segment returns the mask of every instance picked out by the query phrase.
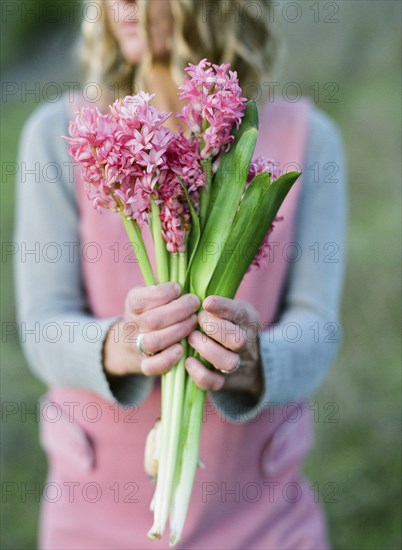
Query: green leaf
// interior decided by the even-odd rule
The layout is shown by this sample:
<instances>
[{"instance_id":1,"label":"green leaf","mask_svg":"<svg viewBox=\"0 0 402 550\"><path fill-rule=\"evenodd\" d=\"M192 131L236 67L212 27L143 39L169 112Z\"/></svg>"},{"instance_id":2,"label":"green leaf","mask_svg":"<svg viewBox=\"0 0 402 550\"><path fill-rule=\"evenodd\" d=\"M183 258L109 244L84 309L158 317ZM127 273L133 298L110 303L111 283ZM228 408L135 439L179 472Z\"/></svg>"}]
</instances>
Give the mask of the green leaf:
<instances>
[{"instance_id":1,"label":"green leaf","mask_svg":"<svg viewBox=\"0 0 402 550\"><path fill-rule=\"evenodd\" d=\"M248 225L256 223L258 213L258 207L261 203L264 187L268 188L270 184L270 174L263 172L255 177L250 184L245 193L235 217L231 230L221 254L209 284L207 294L211 294L210 289L217 286L224 276L228 264L233 265L236 261L236 269L239 270L241 262L245 264L246 269L256 254L254 238L253 242L247 243L246 251L238 245L243 245L245 231ZM250 246L255 251L250 254L249 252ZM244 253L247 252L247 257Z\"/></svg>"},{"instance_id":2,"label":"green leaf","mask_svg":"<svg viewBox=\"0 0 402 550\"><path fill-rule=\"evenodd\" d=\"M211 277L219 260L220 251L224 248L227 239L241 199L243 194L251 160L253 156L258 134L258 112L255 102L248 102L244 118L229 152L223 155L218 171L215 176L212 187L211 209L194 258L192 263L191 274L191 288L202 300L205 295Z\"/></svg>"},{"instance_id":3,"label":"green leaf","mask_svg":"<svg viewBox=\"0 0 402 550\"><path fill-rule=\"evenodd\" d=\"M237 147L243 135L250 130L252 131L256 129L258 133L258 110L256 102L252 100L247 103L243 119L239 129L234 126L232 133L234 140L228 153L223 154L217 172L212 181L209 202L208 216L209 216L217 197L221 191L222 187L225 182L230 185L232 184L231 175L233 172L233 166L234 160L238 155ZM244 167L243 167L245 178L247 178L249 166L252 157L251 155L250 161L246 160Z\"/></svg>"},{"instance_id":4,"label":"green leaf","mask_svg":"<svg viewBox=\"0 0 402 550\"><path fill-rule=\"evenodd\" d=\"M270 184L270 175L265 173L258 174L249 185L234 221L230 235L226 243L226 248L222 252L215 270L207 289L207 295L215 294L233 298L248 268L259 249L264 239L266 234L287 194L300 175L300 172L288 172Z\"/></svg>"}]
</instances>

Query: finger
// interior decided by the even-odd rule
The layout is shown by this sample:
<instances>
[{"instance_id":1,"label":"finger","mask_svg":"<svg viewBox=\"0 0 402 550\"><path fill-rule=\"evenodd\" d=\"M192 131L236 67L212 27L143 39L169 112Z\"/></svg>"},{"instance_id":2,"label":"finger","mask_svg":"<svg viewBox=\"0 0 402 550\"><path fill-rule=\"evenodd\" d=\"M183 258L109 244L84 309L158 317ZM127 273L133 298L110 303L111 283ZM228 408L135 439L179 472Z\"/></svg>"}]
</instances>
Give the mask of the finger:
<instances>
[{"instance_id":1,"label":"finger","mask_svg":"<svg viewBox=\"0 0 402 550\"><path fill-rule=\"evenodd\" d=\"M132 313L138 315L150 309L164 305L179 297L182 292L179 284L170 282L169 283L165 283L143 287L136 287L130 290L126 299L126 309Z\"/></svg>"},{"instance_id":2,"label":"finger","mask_svg":"<svg viewBox=\"0 0 402 550\"><path fill-rule=\"evenodd\" d=\"M136 318L136 319L141 331L156 331L173 325L186 319L195 313L200 305L200 300L195 294L187 294L163 306L148 310Z\"/></svg>"},{"instance_id":3,"label":"finger","mask_svg":"<svg viewBox=\"0 0 402 550\"><path fill-rule=\"evenodd\" d=\"M235 370L239 363L240 359L239 355L225 348L204 334L198 331L194 331L189 335L188 340L189 344L203 357L217 369L227 372Z\"/></svg>"},{"instance_id":4,"label":"finger","mask_svg":"<svg viewBox=\"0 0 402 550\"><path fill-rule=\"evenodd\" d=\"M248 311L245 304L242 302L219 296L212 295L206 298L203 302L203 308L207 311L214 314L219 317L232 322L235 324L240 325L249 321Z\"/></svg>"},{"instance_id":5,"label":"finger","mask_svg":"<svg viewBox=\"0 0 402 550\"><path fill-rule=\"evenodd\" d=\"M244 348L247 342L247 338L246 331L238 325L218 317L204 310L198 314L198 321L205 334L225 347L233 351L238 352Z\"/></svg>"},{"instance_id":6,"label":"finger","mask_svg":"<svg viewBox=\"0 0 402 550\"><path fill-rule=\"evenodd\" d=\"M145 352L150 353L156 353L167 348L185 338L194 330L198 323L197 316L194 314L183 321L157 331L146 332L142 334L142 347Z\"/></svg>"},{"instance_id":7,"label":"finger","mask_svg":"<svg viewBox=\"0 0 402 550\"><path fill-rule=\"evenodd\" d=\"M182 344L176 344L153 356L145 356L141 362L141 369L144 375L149 376L159 376L169 371L178 361L184 352Z\"/></svg>"},{"instance_id":8,"label":"finger","mask_svg":"<svg viewBox=\"0 0 402 550\"><path fill-rule=\"evenodd\" d=\"M185 366L189 376L193 379L197 386L206 391L216 391L220 390L223 386L225 379L224 375L218 373L218 372L209 370L197 359L193 357L186 358Z\"/></svg>"}]
</instances>

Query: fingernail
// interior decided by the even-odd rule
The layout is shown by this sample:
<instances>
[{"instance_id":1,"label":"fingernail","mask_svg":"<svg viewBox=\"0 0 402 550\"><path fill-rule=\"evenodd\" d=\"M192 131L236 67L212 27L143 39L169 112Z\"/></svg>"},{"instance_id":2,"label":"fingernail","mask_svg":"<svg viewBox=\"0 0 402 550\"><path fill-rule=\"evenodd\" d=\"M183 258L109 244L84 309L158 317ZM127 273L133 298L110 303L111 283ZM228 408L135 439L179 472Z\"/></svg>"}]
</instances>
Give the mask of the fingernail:
<instances>
[{"instance_id":1,"label":"fingernail","mask_svg":"<svg viewBox=\"0 0 402 550\"><path fill-rule=\"evenodd\" d=\"M208 297L204 300L203 305L204 309L213 308L215 305L215 301L213 297L211 296L209 297Z\"/></svg>"},{"instance_id":2,"label":"fingernail","mask_svg":"<svg viewBox=\"0 0 402 550\"><path fill-rule=\"evenodd\" d=\"M192 307L196 308L197 310L200 305L200 300L196 295L192 294L188 294L188 304Z\"/></svg>"},{"instance_id":3,"label":"fingernail","mask_svg":"<svg viewBox=\"0 0 402 550\"><path fill-rule=\"evenodd\" d=\"M174 291L176 295L180 295L182 290L181 291L181 287L176 281L173 285Z\"/></svg>"},{"instance_id":4,"label":"fingernail","mask_svg":"<svg viewBox=\"0 0 402 550\"><path fill-rule=\"evenodd\" d=\"M176 357L179 358L182 356L183 352L183 346L179 344L174 348L174 352Z\"/></svg>"},{"instance_id":5,"label":"fingernail","mask_svg":"<svg viewBox=\"0 0 402 550\"><path fill-rule=\"evenodd\" d=\"M201 310L198 314L198 319L200 323L202 323L204 319L205 321L206 316L208 316L208 314L205 310Z\"/></svg>"}]
</instances>

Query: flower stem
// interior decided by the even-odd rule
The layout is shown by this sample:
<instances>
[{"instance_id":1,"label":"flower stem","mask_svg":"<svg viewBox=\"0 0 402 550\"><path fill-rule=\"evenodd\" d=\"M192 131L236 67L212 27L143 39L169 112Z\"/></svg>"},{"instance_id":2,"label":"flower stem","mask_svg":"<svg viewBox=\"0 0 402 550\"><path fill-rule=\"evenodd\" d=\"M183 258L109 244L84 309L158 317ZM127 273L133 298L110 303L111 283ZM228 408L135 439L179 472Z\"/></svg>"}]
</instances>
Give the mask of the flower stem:
<instances>
[{"instance_id":1,"label":"flower stem","mask_svg":"<svg viewBox=\"0 0 402 550\"><path fill-rule=\"evenodd\" d=\"M178 266L177 255L175 254L170 254L170 268L169 266L170 272L170 280L175 282L178 281Z\"/></svg>"},{"instance_id":2,"label":"flower stem","mask_svg":"<svg viewBox=\"0 0 402 550\"><path fill-rule=\"evenodd\" d=\"M161 449L156 486L153 504L154 508L154 522L147 536L152 540L161 538L163 534L165 523L162 516L164 504L166 497L166 472L169 444L171 406L173 397L173 381L171 372L162 376L161 382L162 386L161 421ZM155 200L151 197L151 227L154 244L158 276L158 283L169 282L169 264L171 265L173 274L178 272L175 265L177 258L172 257L169 262L169 254L166 248L166 244L161 233L162 229L159 208Z\"/></svg>"},{"instance_id":3,"label":"flower stem","mask_svg":"<svg viewBox=\"0 0 402 550\"><path fill-rule=\"evenodd\" d=\"M165 241L162 236L162 227L160 217L160 211L155 199L151 198L151 202L152 230L155 249L157 267L158 277L158 283L169 282L169 259Z\"/></svg>"},{"instance_id":4,"label":"flower stem","mask_svg":"<svg viewBox=\"0 0 402 550\"><path fill-rule=\"evenodd\" d=\"M189 377L188 377L183 412L184 423L182 431L182 438L180 443L179 454L181 459L176 476L177 485L173 497L172 508L170 522L171 527L170 538L170 545L173 546L180 542L181 537L184 526L191 495L194 480L199 458L200 437L205 396L205 392L198 387Z\"/></svg>"},{"instance_id":5,"label":"flower stem","mask_svg":"<svg viewBox=\"0 0 402 550\"><path fill-rule=\"evenodd\" d=\"M140 228L135 220L126 217L121 208L119 212L128 236L132 245L134 251L139 264L140 269L146 285L155 285L155 279L151 264L150 263Z\"/></svg>"},{"instance_id":6,"label":"flower stem","mask_svg":"<svg viewBox=\"0 0 402 550\"><path fill-rule=\"evenodd\" d=\"M174 479L170 518L170 546L174 546L180 542L186 518L196 471L199 460L200 439L205 398L205 392L196 385L191 378L187 377L183 407L182 412L182 425L178 451L178 457ZM193 354L202 360L198 353Z\"/></svg>"},{"instance_id":7,"label":"flower stem","mask_svg":"<svg viewBox=\"0 0 402 550\"><path fill-rule=\"evenodd\" d=\"M156 490L155 495L154 523L149 533L150 539L161 538L169 515L172 496L174 479L176 468L181 430L185 382L186 341L182 341L184 352L178 363L167 374L162 377L162 444ZM170 259L171 271L171 276L175 276L175 280L184 287L187 268L187 253L181 254L172 254Z\"/></svg>"}]
</instances>

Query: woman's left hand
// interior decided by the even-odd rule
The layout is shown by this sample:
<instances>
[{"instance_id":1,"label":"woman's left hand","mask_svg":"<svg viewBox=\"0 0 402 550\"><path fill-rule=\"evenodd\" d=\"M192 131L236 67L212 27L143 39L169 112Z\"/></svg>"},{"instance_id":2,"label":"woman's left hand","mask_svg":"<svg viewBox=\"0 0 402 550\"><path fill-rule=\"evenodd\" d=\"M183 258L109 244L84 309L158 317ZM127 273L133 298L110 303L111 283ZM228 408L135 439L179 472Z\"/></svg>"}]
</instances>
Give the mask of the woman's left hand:
<instances>
[{"instance_id":1,"label":"woman's left hand","mask_svg":"<svg viewBox=\"0 0 402 550\"><path fill-rule=\"evenodd\" d=\"M259 352L258 335L260 328L259 314L252 305L244 301L230 299L218 296L208 296L203 303L203 309L198 315L198 322L204 333L196 330L191 333L188 338L189 344L215 368L210 370L197 359L192 356L186 360L186 368L189 374L197 385L204 390L215 391L223 389L248 392L256 397L260 396L263 390L263 380L262 369Z\"/></svg>"}]
</instances>

